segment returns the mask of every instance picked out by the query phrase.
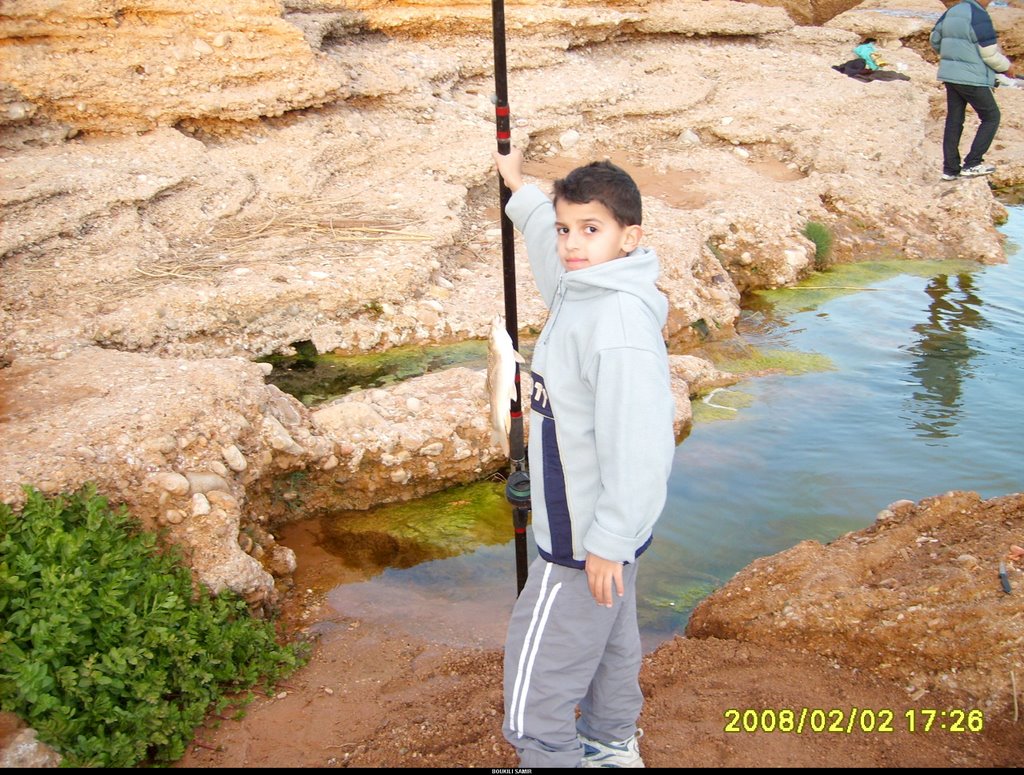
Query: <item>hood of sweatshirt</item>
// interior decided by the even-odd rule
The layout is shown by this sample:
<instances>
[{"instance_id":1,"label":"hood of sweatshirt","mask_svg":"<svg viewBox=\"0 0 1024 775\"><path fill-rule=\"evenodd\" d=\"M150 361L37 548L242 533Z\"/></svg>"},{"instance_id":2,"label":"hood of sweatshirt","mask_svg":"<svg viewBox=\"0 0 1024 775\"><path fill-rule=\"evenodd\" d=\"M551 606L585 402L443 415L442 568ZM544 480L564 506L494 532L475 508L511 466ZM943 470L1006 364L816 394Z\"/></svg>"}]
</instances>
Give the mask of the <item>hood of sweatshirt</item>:
<instances>
[{"instance_id":1,"label":"hood of sweatshirt","mask_svg":"<svg viewBox=\"0 0 1024 775\"><path fill-rule=\"evenodd\" d=\"M609 291L625 292L640 299L651 311L657 321L663 327L667 319L668 304L664 295L657 289L656 282L659 275L658 258L653 250L641 246L626 256L608 261L595 266L564 273L559 280L564 286L566 299L581 300L600 295Z\"/></svg>"}]
</instances>

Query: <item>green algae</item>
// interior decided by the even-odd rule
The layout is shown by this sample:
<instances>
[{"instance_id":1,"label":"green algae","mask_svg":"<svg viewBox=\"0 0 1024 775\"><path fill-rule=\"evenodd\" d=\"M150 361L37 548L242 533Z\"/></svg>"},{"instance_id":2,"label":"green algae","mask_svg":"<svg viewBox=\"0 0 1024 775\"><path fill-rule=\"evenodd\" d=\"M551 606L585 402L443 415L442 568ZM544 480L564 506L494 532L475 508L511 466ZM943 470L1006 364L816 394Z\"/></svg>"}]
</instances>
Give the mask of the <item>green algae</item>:
<instances>
[{"instance_id":1,"label":"green algae","mask_svg":"<svg viewBox=\"0 0 1024 775\"><path fill-rule=\"evenodd\" d=\"M434 346L405 346L393 348L387 351L352 355L317 354L312 346L307 343L293 345L297 351L295 356L273 355L259 360L273 364L273 370L267 378L269 383L294 396L309 407L357 390L382 387L431 372L457 365L482 368L486 365L487 341L473 339L453 344Z\"/></svg>"},{"instance_id":2,"label":"green algae","mask_svg":"<svg viewBox=\"0 0 1024 775\"><path fill-rule=\"evenodd\" d=\"M928 278L942 274L955 274L979 270L977 262L963 261L914 261L903 259L869 261L834 265L826 270L818 272L794 285L777 289L753 291L746 303L751 310L770 311L775 315L784 316L798 312L812 311L833 299L859 292L889 292L877 286L885 281L901 275L908 275ZM893 293L901 292L894 289Z\"/></svg>"},{"instance_id":3,"label":"green algae","mask_svg":"<svg viewBox=\"0 0 1024 775\"><path fill-rule=\"evenodd\" d=\"M487 545L503 544L513 537L511 508L504 496L504 482L488 480L452 488L411 501L377 507L366 511L342 511L320 518L323 530L322 547L351 568L408 568L427 561L457 556Z\"/></svg>"},{"instance_id":4,"label":"green algae","mask_svg":"<svg viewBox=\"0 0 1024 775\"><path fill-rule=\"evenodd\" d=\"M470 339L461 342L432 346L412 345L396 347L386 351L349 355L319 354L310 342L293 343L296 355L271 355L258 360L274 366L266 381L298 399L307 406L314 406L354 391L383 387L426 374L455 366L481 369L486 367L488 342L481 339ZM531 348L521 344L520 351L527 358Z\"/></svg>"},{"instance_id":5,"label":"green algae","mask_svg":"<svg viewBox=\"0 0 1024 775\"><path fill-rule=\"evenodd\" d=\"M694 423L710 422L736 419L739 415L739 410L749 406L755 401L754 396L747 392L731 388L716 388L708 393L699 396L691 400L691 407Z\"/></svg>"},{"instance_id":6,"label":"green algae","mask_svg":"<svg viewBox=\"0 0 1024 775\"><path fill-rule=\"evenodd\" d=\"M681 624L688 620L694 608L704 599L721 586L721 582L694 578L686 578L671 586L663 586L654 594L645 594L638 602L638 623L642 631L653 631L672 632Z\"/></svg>"},{"instance_id":7,"label":"green algae","mask_svg":"<svg viewBox=\"0 0 1024 775\"><path fill-rule=\"evenodd\" d=\"M759 376L775 373L779 373L793 376L810 373L834 370L835 366L829 357L819 353L755 348L751 347L747 353L741 356L725 357L713 357L713 361L718 368L740 376Z\"/></svg>"}]
</instances>

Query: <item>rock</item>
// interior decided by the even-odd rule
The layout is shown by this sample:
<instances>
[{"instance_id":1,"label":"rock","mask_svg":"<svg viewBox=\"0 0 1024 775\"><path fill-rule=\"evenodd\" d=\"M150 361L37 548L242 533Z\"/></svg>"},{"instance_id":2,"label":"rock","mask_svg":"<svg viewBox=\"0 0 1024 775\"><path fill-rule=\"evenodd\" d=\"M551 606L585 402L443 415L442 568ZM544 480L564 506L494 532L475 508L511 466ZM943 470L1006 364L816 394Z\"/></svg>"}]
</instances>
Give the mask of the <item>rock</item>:
<instances>
[{"instance_id":1,"label":"rock","mask_svg":"<svg viewBox=\"0 0 1024 775\"><path fill-rule=\"evenodd\" d=\"M312 413L312 421L316 427L337 436L344 436L356 429L369 429L384 426L386 422L380 413L367 404L356 401L344 401L329 405Z\"/></svg>"},{"instance_id":2,"label":"rock","mask_svg":"<svg viewBox=\"0 0 1024 775\"><path fill-rule=\"evenodd\" d=\"M788 550L753 562L693 609L686 636L727 638L774 647L797 647L834 658L843 664L924 689L939 691L950 687L946 675L951 665L956 666L956 690L965 702L995 714L1014 705L1007 678L1008 665L1019 664L1019 646L1024 638L1024 623L1012 613L1020 605L1001 593L995 571L999 561L993 545L1002 545L1023 526L1024 494L1018 493L982 501L976 492L952 492L893 510L893 517L824 545L807 540ZM785 636L779 633L783 617L798 620L799 627L787 625Z\"/></svg>"},{"instance_id":3,"label":"rock","mask_svg":"<svg viewBox=\"0 0 1024 775\"><path fill-rule=\"evenodd\" d=\"M204 494L214 490L218 490L226 492L230 492L230 485L224 478L217 474L209 472L194 471L190 471L185 474L191 492Z\"/></svg>"},{"instance_id":4,"label":"rock","mask_svg":"<svg viewBox=\"0 0 1024 775\"><path fill-rule=\"evenodd\" d=\"M580 134L575 130L571 129L562 133L559 137L559 144L563 150L568 150L575 146L580 140Z\"/></svg>"},{"instance_id":5,"label":"rock","mask_svg":"<svg viewBox=\"0 0 1024 775\"><path fill-rule=\"evenodd\" d=\"M264 564L271 573L277 577L288 577L294 572L297 566L295 554L290 548L283 546L279 544L275 544L269 553L264 559Z\"/></svg>"},{"instance_id":6,"label":"rock","mask_svg":"<svg viewBox=\"0 0 1024 775\"><path fill-rule=\"evenodd\" d=\"M191 502L192 516L203 516L209 514L211 510L211 506L205 495L200 492L195 492L192 497Z\"/></svg>"},{"instance_id":7,"label":"rock","mask_svg":"<svg viewBox=\"0 0 1024 775\"><path fill-rule=\"evenodd\" d=\"M23 728L14 734L0 751L0 768L56 768L61 766L62 757L55 751L47 745L38 740L36 730L29 728Z\"/></svg>"},{"instance_id":8,"label":"rock","mask_svg":"<svg viewBox=\"0 0 1024 775\"><path fill-rule=\"evenodd\" d=\"M188 493L191 487L190 480L181 474L174 472L162 472L155 475L152 479L156 486L173 494L179 495L183 495Z\"/></svg>"},{"instance_id":9,"label":"rock","mask_svg":"<svg viewBox=\"0 0 1024 775\"><path fill-rule=\"evenodd\" d=\"M279 421L273 417L264 417L264 426L270 446L280 451L293 455L301 455L303 452L303 448L295 442Z\"/></svg>"},{"instance_id":10,"label":"rock","mask_svg":"<svg viewBox=\"0 0 1024 775\"><path fill-rule=\"evenodd\" d=\"M228 466L232 471L239 472L246 470L247 466L247 462L239 449L234 445L228 445L222 448L222 454Z\"/></svg>"},{"instance_id":11,"label":"rock","mask_svg":"<svg viewBox=\"0 0 1024 775\"><path fill-rule=\"evenodd\" d=\"M342 489L348 505L365 508L481 478L502 464L488 443L481 372L459 367L396 389L362 391L313 410L266 381L274 367L255 360L310 340L319 353L359 354L479 338L501 296L500 229L482 192L493 182L493 163L482 141L493 128L493 107L473 80L490 68L486 7L363 3L356 14L229 0L212 13L123 14L117 25L64 3L58 20L37 2L6 4L0 64L0 146L4 147L0 227L5 292L0 299L0 389L5 437L0 449L0 498L21 503L20 481L34 481L50 492L99 480L147 526L165 525L198 559L202 579L269 596L273 581L237 556L238 519L293 519L295 504L320 509ZM801 232L813 220L834 231L834 260L847 262L879 253L997 263L1006 258L996 223L1006 215L984 180L940 191L934 178L941 124L941 90L920 40L887 40L912 81L866 85L838 75L829 66L847 59L861 29L843 18L823 28L795 24L792 9L832 15L843 5L767 7L708 0L627 5L527 4L510 65L517 91L515 134L541 184L571 160L614 155L635 167L645 188L645 230L663 262L660 284L671 307L665 334L676 350L732 336L741 292L792 283L812 270L813 249ZM1008 90L991 184L1002 189L1023 182L1021 91ZM688 395L725 377L691 366L672 369L677 431L690 421ZM540 330L548 310L526 276L519 281L518 312L522 331ZM268 479L301 474L306 482L287 505L268 503ZM188 519L196 492L224 517ZM201 472L218 480L170 479L167 488L156 477L172 471ZM600 72L599 90L565 90L560 84L588 82ZM904 512L891 506L879 523L901 520ZM921 24L901 15L893 34ZM883 24L858 8L858 24ZM850 115L879 117L857 124L855 142ZM226 22L244 18L244 33Z\"/></svg>"},{"instance_id":12,"label":"rock","mask_svg":"<svg viewBox=\"0 0 1024 775\"><path fill-rule=\"evenodd\" d=\"M231 493L220 490L211 490L204 494L210 504L228 511L233 511L237 512L239 509L239 503Z\"/></svg>"}]
</instances>

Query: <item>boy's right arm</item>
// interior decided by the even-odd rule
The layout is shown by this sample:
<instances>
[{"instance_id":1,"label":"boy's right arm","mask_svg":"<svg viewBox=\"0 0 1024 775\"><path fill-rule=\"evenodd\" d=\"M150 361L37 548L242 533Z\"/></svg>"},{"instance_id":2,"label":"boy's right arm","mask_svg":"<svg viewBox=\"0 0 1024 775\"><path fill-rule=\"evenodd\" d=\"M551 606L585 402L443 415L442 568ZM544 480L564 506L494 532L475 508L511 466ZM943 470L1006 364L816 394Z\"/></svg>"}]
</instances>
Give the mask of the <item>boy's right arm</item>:
<instances>
[{"instance_id":1,"label":"boy's right arm","mask_svg":"<svg viewBox=\"0 0 1024 775\"><path fill-rule=\"evenodd\" d=\"M513 147L509 155L493 154L498 170L507 186L513 193L506 207L506 213L517 229L523 234L534 280L546 304L550 309L553 302L559 277L564 271L558 257L554 210L551 200L535 186L524 184L522 173L522 153Z\"/></svg>"}]
</instances>

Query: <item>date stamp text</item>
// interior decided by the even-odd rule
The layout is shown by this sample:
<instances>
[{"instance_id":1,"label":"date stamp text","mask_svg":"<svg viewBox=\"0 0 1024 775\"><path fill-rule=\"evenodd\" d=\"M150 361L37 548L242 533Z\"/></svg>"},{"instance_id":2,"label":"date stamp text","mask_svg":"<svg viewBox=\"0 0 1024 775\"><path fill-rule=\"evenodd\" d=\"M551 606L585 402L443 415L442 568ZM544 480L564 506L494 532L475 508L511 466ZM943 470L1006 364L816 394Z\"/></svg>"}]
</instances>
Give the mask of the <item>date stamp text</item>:
<instances>
[{"instance_id":1,"label":"date stamp text","mask_svg":"<svg viewBox=\"0 0 1024 775\"><path fill-rule=\"evenodd\" d=\"M915 708L900 712L888 708L872 709L852 706L847 708L783 708L779 709L729 708L724 711L724 733L766 733L819 734L883 734L904 731L912 733L947 732L952 733L981 733L984 727L984 715L981 709L929 709Z\"/></svg>"}]
</instances>

